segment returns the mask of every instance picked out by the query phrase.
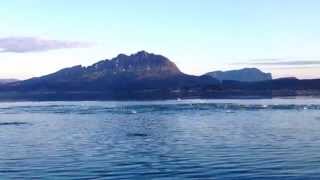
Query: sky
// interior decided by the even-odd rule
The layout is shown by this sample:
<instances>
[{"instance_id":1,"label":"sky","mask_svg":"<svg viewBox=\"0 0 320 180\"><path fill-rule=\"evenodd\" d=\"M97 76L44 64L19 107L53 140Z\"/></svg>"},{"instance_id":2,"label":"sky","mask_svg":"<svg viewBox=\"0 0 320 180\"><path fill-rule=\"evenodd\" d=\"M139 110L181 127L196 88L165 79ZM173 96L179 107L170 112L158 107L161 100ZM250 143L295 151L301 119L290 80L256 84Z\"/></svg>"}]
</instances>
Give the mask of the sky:
<instances>
[{"instance_id":1,"label":"sky","mask_svg":"<svg viewBox=\"0 0 320 180\"><path fill-rule=\"evenodd\" d=\"M0 78L11 78L26 79L52 73L62 68L80 64L86 66L103 59L110 59L121 53L129 55L141 50L164 55L174 62L184 73L200 75L210 71L237 69L245 67L257 67L264 71L273 73L274 78L293 76L300 78L320 78L320 10L320 1L316 0L210 0L163 0L159 1L141 0L53 0L12 0L1 2L0 11Z\"/></svg>"}]
</instances>

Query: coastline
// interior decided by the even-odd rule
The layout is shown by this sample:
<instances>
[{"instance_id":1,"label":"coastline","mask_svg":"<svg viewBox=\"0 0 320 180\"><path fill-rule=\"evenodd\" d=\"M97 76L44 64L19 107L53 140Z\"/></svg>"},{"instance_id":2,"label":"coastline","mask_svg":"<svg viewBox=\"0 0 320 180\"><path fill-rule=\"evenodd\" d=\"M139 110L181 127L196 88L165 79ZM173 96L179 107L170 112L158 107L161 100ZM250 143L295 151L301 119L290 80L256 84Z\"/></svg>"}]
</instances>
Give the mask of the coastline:
<instances>
[{"instance_id":1,"label":"coastline","mask_svg":"<svg viewBox=\"0 0 320 180\"><path fill-rule=\"evenodd\" d=\"M117 93L113 92L80 92L82 91L74 92L0 92L0 102L12 102L35 101L147 101L170 100L182 100L205 99L235 99L239 100L258 99L304 99L308 98L309 99L320 98L320 91L307 91L303 90L291 91L276 90L270 91L234 91L236 90L228 91L215 91L207 92L201 91L181 92L177 93L172 91L162 90L155 91L118 91Z\"/></svg>"}]
</instances>

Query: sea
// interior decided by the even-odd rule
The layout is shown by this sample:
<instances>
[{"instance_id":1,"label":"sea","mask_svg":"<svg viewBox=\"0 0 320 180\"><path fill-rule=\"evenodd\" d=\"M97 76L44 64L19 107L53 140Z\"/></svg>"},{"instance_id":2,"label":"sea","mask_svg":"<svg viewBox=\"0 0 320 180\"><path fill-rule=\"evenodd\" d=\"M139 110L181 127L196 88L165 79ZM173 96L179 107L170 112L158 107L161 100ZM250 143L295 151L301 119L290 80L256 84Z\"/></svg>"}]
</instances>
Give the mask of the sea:
<instances>
[{"instance_id":1,"label":"sea","mask_svg":"<svg viewBox=\"0 0 320 180\"><path fill-rule=\"evenodd\" d=\"M201 99L187 100L149 101L108 101L34 102L0 102L0 180L13 179L135 179L139 180L148 179L224 179L228 180L271 179L320 179L320 98L290 98L249 100L205 100Z\"/></svg>"}]
</instances>

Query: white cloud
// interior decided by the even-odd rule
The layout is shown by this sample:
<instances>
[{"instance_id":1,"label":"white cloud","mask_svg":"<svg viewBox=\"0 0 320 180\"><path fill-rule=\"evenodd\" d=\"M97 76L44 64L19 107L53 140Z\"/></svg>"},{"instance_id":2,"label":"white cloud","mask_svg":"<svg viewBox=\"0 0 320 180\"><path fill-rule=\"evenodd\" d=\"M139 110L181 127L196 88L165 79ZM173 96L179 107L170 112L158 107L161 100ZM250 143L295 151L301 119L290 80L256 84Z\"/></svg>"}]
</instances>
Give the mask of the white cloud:
<instances>
[{"instance_id":1,"label":"white cloud","mask_svg":"<svg viewBox=\"0 0 320 180\"><path fill-rule=\"evenodd\" d=\"M0 53L10 52L17 53L39 52L59 49L78 48L86 48L91 46L92 44L84 42L72 41L67 41L55 40L45 39L34 37L3 37L5 38L0 38Z\"/></svg>"}]
</instances>

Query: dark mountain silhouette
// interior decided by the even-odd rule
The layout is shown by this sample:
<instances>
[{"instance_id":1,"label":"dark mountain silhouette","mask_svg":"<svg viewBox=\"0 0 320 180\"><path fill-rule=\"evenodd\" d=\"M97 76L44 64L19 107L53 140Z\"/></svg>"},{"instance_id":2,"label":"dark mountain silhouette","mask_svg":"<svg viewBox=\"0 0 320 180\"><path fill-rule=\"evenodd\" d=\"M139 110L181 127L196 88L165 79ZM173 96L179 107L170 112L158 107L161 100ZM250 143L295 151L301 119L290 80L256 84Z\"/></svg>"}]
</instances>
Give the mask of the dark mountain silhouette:
<instances>
[{"instance_id":1,"label":"dark mountain silhouette","mask_svg":"<svg viewBox=\"0 0 320 180\"><path fill-rule=\"evenodd\" d=\"M63 69L57 72L44 76L30 79L22 81L12 82L0 85L0 100L139 100L185 98L269 98L279 96L316 95L320 95L320 79L308 80L301 80L294 78L286 78L271 80L271 75L255 69L248 69L236 72L239 77L235 78L221 78L217 80L210 75L196 76L186 74L180 71L176 65L167 58L163 56L142 51L128 56L128 55L121 54L110 60L104 60L87 67L79 66L81 65ZM253 78L256 74L261 76ZM251 78L250 80L245 78Z\"/></svg>"},{"instance_id":2,"label":"dark mountain silhouette","mask_svg":"<svg viewBox=\"0 0 320 180\"><path fill-rule=\"evenodd\" d=\"M213 85L218 84L217 80L208 76L194 76L185 74L180 71L174 63L164 56L148 53L144 51L141 51L137 53L129 56L121 54L110 60L104 60L87 67L84 67L80 65L68 68L66 68L52 74L15 83L13 83L2 88L6 90L25 91L105 91L132 90L161 89L170 89L182 87L195 87L205 85Z\"/></svg>"},{"instance_id":3,"label":"dark mountain silhouette","mask_svg":"<svg viewBox=\"0 0 320 180\"><path fill-rule=\"evenodd\" d=\"M271 73L265 73L260 70L256 68L243 68L243 69L227 71L216 71L207 73L206 75L212 76L212 77L217 79L221 81L225 80L229 80L246 82L250 82L265 81L273 79Z\"/></svg>"}]
</instances>

